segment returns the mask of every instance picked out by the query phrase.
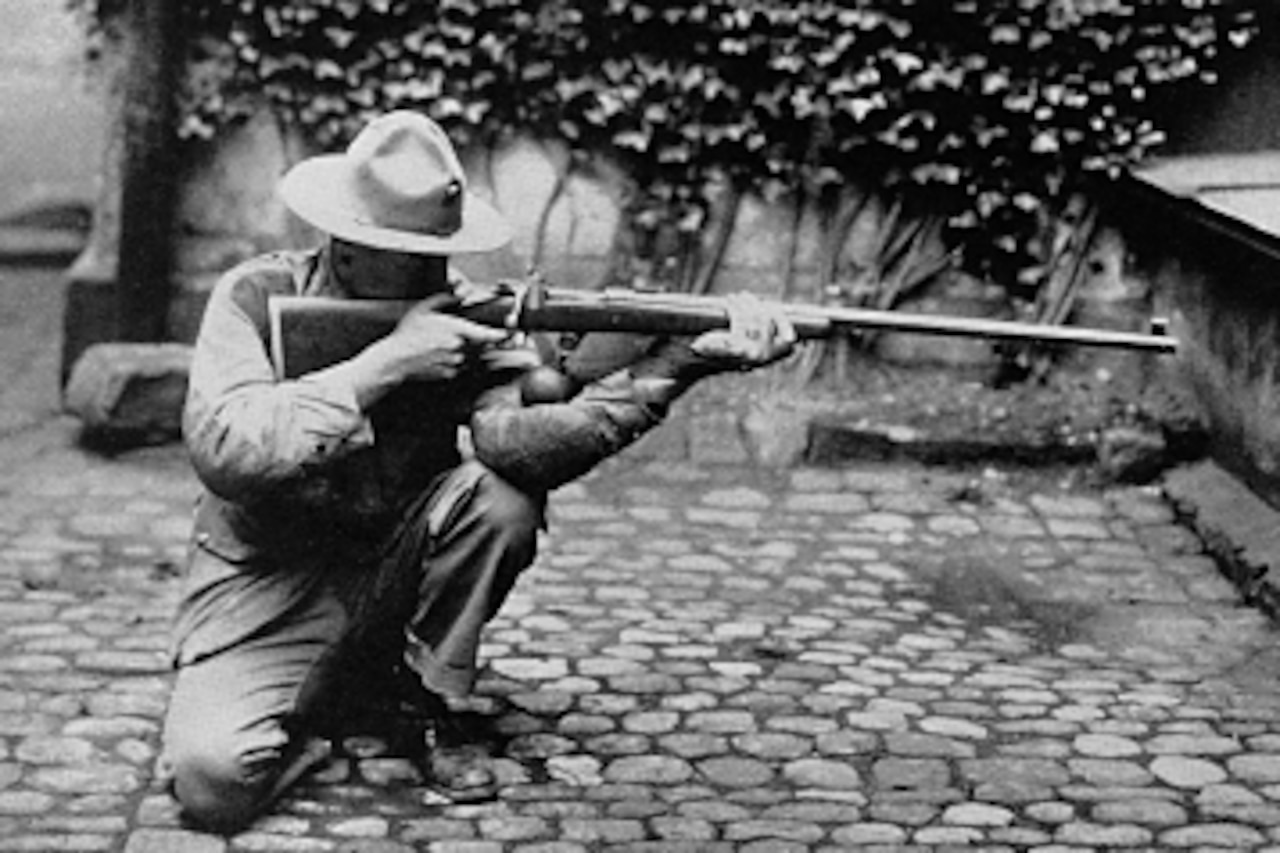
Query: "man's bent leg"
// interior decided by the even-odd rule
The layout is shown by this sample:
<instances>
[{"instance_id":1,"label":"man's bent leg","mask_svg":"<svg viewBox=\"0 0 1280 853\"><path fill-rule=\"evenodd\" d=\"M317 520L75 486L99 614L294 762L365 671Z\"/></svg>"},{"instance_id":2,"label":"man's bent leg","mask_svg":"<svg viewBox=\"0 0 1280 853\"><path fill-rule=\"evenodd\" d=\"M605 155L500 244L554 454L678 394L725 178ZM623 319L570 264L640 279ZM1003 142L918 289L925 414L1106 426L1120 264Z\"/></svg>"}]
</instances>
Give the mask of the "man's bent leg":
<instances>
[{"instance_id":1,"label":"man's bent leg","mask_svg":"<svg viewBox=\"0 0 1280 853\"><path fill-rule=\"evenodd\" d=\"M256 638L179 669L165 724L165 758L184 816L205 827L221 831L236 831L251 822L305 767L320 759L294 729L315 695L342 623L336 613L322 613L273 635Z\"/></svg>"},{"instance_id":2,"label":"man's bent leg","mask_svg":"<svg viewBox=\"0 0 1280 853\"><path fill-rule=\"evenodd\" d=\"M480 635L485 624L498 610L521 572L531 564L536 553L537 535L543 523L545 498L525 494L477 463L465 463L449 475L405 520L414 535L399 535L388 556L394 561L413 560L420 568L416 609L407 625L406 661L429 689L441 695L462 696L473 688Z\"/></svg>"}]
</instances>

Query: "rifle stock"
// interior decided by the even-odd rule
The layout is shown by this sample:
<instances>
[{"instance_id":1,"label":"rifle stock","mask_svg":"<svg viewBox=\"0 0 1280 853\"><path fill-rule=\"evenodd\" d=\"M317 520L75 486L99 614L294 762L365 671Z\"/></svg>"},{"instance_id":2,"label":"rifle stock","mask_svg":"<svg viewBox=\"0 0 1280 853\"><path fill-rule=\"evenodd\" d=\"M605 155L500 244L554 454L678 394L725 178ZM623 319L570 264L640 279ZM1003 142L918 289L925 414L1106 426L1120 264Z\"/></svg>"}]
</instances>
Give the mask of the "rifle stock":
<instances>
[{"instance_id":1,"label":"rifle stock","mask_svg":"<svg viewBox=\"0 0 1280 853\"><path fill-rule=\"evenodd\" d=\"M585 291L558 289L497 287L465 302L452 312L485 325L529 331L558 332L617 332L651 334L693 335L729 326L725 303L716 297L623 290ZM872 330L983 338L1034 343L1093 346L1168 353L1177 351L1178 341L1162 333L1142 334L1099 329L854 308L768 303L787 314L801 339L815 339ZM269 302L272 361L280 378L293 378L344 360L391 331L413 302L384 300L355 300L302 296L274 296Z\"/></svg>"}]
</instances>

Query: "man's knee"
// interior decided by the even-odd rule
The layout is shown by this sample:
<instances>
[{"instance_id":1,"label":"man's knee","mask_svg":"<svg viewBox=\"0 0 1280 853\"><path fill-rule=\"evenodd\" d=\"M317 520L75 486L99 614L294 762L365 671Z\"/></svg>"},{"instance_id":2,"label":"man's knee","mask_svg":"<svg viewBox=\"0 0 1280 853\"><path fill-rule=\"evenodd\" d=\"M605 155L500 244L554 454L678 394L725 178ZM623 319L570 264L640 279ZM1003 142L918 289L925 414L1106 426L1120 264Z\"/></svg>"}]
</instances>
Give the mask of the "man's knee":
<instances>
[{"instance_id":1,"label":"man's knee","mask_svg":"<svg viewBox=\"0 0 1280 853\"><path fill-rule=\"evenodd\" d=\"M435 492L427 509L428 529L438 545L443 542L457 543L466 547L492 547L496 545L505 551L531 556L536 545L537 533L544 523L545 495L528 493L517 488L477 461L469 461L454 470L441 488Z\"/></svg>"},{"instance_id":2,"label":"man's knee","mask_svg":"<svg viewBox=\"0 0 1280 853\"><path fill-rule=\"evenodd\" d=\"M476 505L486 524L495 530L518 541L527 541L531 544L536 538L537 531L543 526L545 501L542 495L531 495L517 488L486 468L480 467L477 475Z\"/></svg>"},{"instance_id":3,"label":"man's knee","mask_svg":"<svg viewBox=\"0 0 1280 853\"><path fill-rule=\"evenodd\" d=\"M251 748L240 739L228 736L220 737L206 731L200 738L184 743L166 745L166 756L173 779L173 792L182 807L183 816L202 827L222 832L234 832L248 825L267 805L282 763L282 750L278 748Z\"/></svg>"}]
</instances>

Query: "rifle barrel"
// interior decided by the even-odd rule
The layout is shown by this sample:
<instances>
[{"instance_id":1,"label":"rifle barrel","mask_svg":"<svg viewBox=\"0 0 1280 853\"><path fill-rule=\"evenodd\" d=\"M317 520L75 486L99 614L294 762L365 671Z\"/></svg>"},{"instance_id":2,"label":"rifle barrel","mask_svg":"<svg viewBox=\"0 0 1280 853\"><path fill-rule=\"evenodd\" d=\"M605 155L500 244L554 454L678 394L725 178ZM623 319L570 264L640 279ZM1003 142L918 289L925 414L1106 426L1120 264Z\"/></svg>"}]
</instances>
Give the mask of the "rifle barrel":
<instances>
[{"instance_id":1,"label":"rifle barrel","mask_svg":"<svg viewBox=\"0 0 1280 853\"><path fill-rule=\"evenodd\" d=\"M549 288L525 305L517 295L465 308L463 314L484 323L512 325L528 331L607 331L658 334L695 334L728 326L728 314L722 298L697 295L610 290L596 292ZM1178 351L1178 340L1162 333L1152 334L1012 321L924 314L849 307L825 307L765 301L767 306L784 311L802 339L824 338L861 329L1056 344L1067 344L1170 353Z\"/></svg>"}]
</instances>

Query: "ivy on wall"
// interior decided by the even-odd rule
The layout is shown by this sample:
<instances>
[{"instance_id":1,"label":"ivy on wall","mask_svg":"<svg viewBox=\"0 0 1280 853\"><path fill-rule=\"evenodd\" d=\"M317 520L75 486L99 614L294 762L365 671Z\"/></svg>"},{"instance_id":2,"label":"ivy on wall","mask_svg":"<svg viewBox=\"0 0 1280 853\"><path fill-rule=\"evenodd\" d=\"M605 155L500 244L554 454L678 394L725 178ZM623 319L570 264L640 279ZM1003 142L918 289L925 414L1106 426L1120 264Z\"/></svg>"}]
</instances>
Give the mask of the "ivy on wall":
<instances>
[{"instance_id":1,"label":"ivy on wall","mask_svg":"<svg viewBox=\"0 0 1280 853\"><path fill-rule=\"evenodd\" d=\"M622 162L637 186L629 220L640 234L671 236L687 249L705 228L715 192L790 194L837 211L848 187L872 187L944 211L951 241L964 247L969 264L1011 283L1035 261L1037 237L1063 206L1081 173L1112 173L1139 160L1163 140L1152 94L1212 81L1223 56L1251 39L1254 15L1245 0L468 0L187 0L192 39L180 134L204 139L267 103L328 148L343 143L372 115L400 106L425 110L446 125L459 141L492 143L515 131L562 139L585 157L603 154ZM120 0L71 0L88 10Z\"/></svg>"}]
</instances>

